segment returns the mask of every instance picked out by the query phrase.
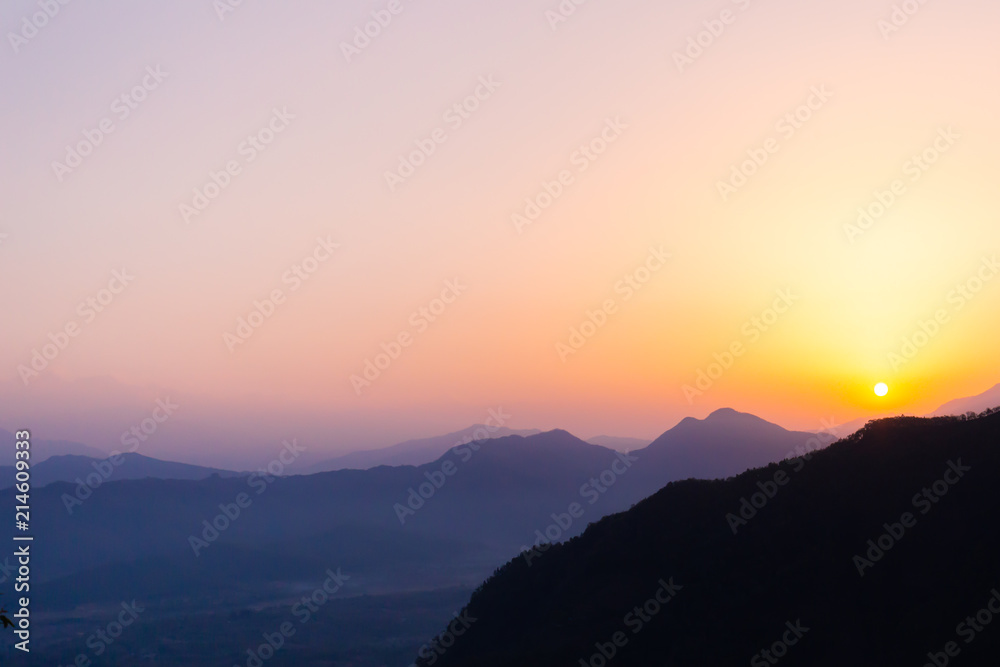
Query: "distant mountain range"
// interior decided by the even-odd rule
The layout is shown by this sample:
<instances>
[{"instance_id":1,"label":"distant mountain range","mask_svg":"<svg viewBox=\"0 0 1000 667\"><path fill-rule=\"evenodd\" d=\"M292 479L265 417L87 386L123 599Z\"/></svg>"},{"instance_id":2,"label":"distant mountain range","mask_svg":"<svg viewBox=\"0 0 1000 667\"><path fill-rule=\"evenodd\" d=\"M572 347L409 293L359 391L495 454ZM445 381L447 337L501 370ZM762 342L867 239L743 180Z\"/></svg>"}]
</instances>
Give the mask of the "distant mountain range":
<instances>
[{"instance_id":1,"label":"distant mountain range","mask_svg":"<svg viewBox=\"0 0 1000 667\"><path fill-rule=\"evenodd\" d=\"M101 484L111 481L149 478L185 480L201 480L216 474L222 477L233 477L250 474L159 460L134 453L125 453L111 458L98 458L76 455L62 455L52 456L32 466L31 475L32 485L37 488L56 482L72 482L100 479ZM0 489L14 486L15 472L14 466L0 466Z\"/></svg>"},{"instance_id":2,"label":"distant mountain range","mask_svg":"<svg viewBox=\"0 0 1000 667\"><path fill-rule=\"evenodd\" d=\"M663 565L658 576L696 589L710 576L706 568L720 558L727 585L751 588L760 597L803 584L787 572L791 562L800 577L810 570L795 550L804 541L809 559L836 552L823 535L873 520L863 512L842 516L837 508L865 490L874 477L912 476L923 464L924 450L913 464L890 458L900 452L877 439L847 440L852 457L830 470L809 461L798 473L795 461L806 452L817 461L827 460L832 435L789 431L750 414L722 408L703 419L686 418L650 443L617 438L599 439L624 451L586 442L564 431L480 438L475 427L441 437L412 441L372 453L369 460L353 459L355 465L440 454L418 465L385 465L279 477L170 463L130 453L96 488L84 489L75 481L108 469L109 461L81 456L59 456L33 465L32 535L47 547L32 554L33 598L38 606L67 618L127 599L148 600L150 615L176 632L181 615L215 608L222 628L231 610L281 606L315 586L313 575L341 566L350 576L342 596L384 595L475 586L522 550L534 556L528 573L519 572L518 557L472 601L484 610L483 636L473 632L450 664L492 666L494 653L513 664L577 664L595 650L564 663L554 657L589 638L597 609L610 610L638 591L639 579L654 568L641 558L653 553ZM496 608L513 609L535 588L553 597L538 607L564 625L553 631L552 649L533 645L533 630L503 649L492 645ZM758 518L745 528L748 547L735 540L724 517L781 470L795 471L794 484L773 499L776 526ZM688 610L697 621L682 626L690 637L716 643L702 607ZM589 585L582 575L594 575L591 600L571 599L565 586ZM734 629L739 642L757 639L757 625ZM14 506L14 489L0 490L0 505ZM616 541L639 552L621 562ZM567 600L578 607L567 616L559 616L558 605ZM936 440L917 431L912 446ZM0 530L0 539L14 535L10 522ZM729 664L706 658L683 664ZM946 418L931 424L975 424ZM879 421L860 433L882 433ZM661 664L616 659L615 664ZM852 465L861 469L854 480L846 470ZM520 648L540 661L521 660ZM572 626L588 630L565 638ZM802 528L810 515L818 525ZM773 620L767 610L757 621ZM622 530L606 535L607 526Z\"/></svg>"},{"instance_id":3,"label":"distant mountain range","mask_svg":"<svg viewBox=\"0 0 1000 667\"><path fill-rule=\"evenodd\" d=\"M930 416L960 415L970 412L979 413L987 409L1000 406L1000 383L985 392L976 396L953 400L945 404L929 415Z\"/></svg>"},{"instance_id":4,"label":"distant mountain range","mask_svg":"<svg viewBox=\"0 0 1000 667\"><path fill-rule=\"evenodd\" d=\"M78 491L76 484L56 481L32 491L33 532L49 546L33 559L40 578L60 580L47 603L66 605L86 602L86 596L73 597L73 591L91 590L94 582L104 581L109 591L118 590L111 581L122 566L159 575L134 578L151 586L163 576L174 577L176 595L194 594L206 582L183 578L185 560L195 558L190 539L243 492L253 501L205 552L236 553L216 585L229 580L237 589L254 578L254 553L280 555L292 562L305 557L322 559L321 543L340 561L357 562L361 571L351 585L356 593L378 586L415 587L445 581L436 572L452 570L466 583L478 580L522 548L557 528L560 540L580 533L588 524L612 512L624 510L669 482L694 476L723 477L778 459L815 439L814 434L789 432L750 415L722 409L705 420L686 420L644 449L625 454L582 441L563 430L477 441L451 449L435 461L419 466L380 467L277 478L224 476L225 471L187 467L169 473L190 475L196 479L150 479L149 473L168 474L162 462L138 457L134 475L147 477L102 483L81 505L69 501ZM403 538L424 543L423 556L408 569L400 567L393 548L382 551L374 545L394 544ZM93 461L61 460L62 475L75 477L93 466ZM552 527L574 507L577 515L566 525ZM13 489L0 491L0 502L12 503ZM290 567L287 575L294 579L297 568ZM350 533L349 541L336 537Z\"/></svg>"},{"instance_id":5,"label":"distant mountain range","mask_svg":"<svg viewBox=\"0 0 1000 667\"><path fill-rule=\"evenodd\" d=\"M948 664L988 665L1000 659L1000 635L986 626L997 601L1000 533L993 529L1000 507L996 486L1000 471L1000 413L978 418L897 418L878 421L812 457L758 468L728 480L675 482L624 513L604 518L579 537L529 557L515 557L477 591L462 614L477 621L446 650L417 661L419 666L462 667L613 665L623 667L691 665L782 664L819 667Z\"/></svg>"},{"instance_id":6,"label":"distant mountain range","mask_svg":"<svg viewBox=\"0 0 1000 667\"><path fill-rule=\"evenodd\" d=\"M391 446L379 449L359 451L321 461L310 465L305 470L309 473L327 472L345 469L363 470L379 466L421 465L436 460L453 448L475 440L495 439L513 435L529 436L539 433L538 429L524 430L514 430L509 428L476 424L460 431L428 438L410 440Z\"/></svg>"},{"instance_id":7,"label":"distant mountain range","mask_svg":"<svg viewBox=\"0 0 1000 667\"><path fill-rule=\"evenodd\" d=\"M625 486L631 491L618 490L612 497L622 496L622 502L635 502L673 479L689 477L723 477L737 473L752 465L765 463L788 454L796 446L814 437L809 433L791 432L752 416L723 408L703 420L687 418L652 443L634 438L599 436L586 442L573 438L576 443L595 445L608 457L614 452L629 452L643 462ZM133 453L121 454L119 459L110 459L99 450L79 443L33 441L32 483L37 488L56 482L76 482L96 473L101 475L101 482L150 478L165 480L200 480L216 475L224 478L250 474L156 459ZM310 465L306 474L344 470L368 470L381 466L425 466L462 447L468 451L468 443L540 435L538 430L520 430L473 425L464 430L436 437L412 440L382 449L356 452ZM14 466L0 466L0 489L14 486ZM52 454L64 451L80 451L98 455ZM13 448L13 433L1 432L9 437Z\"/></svg>"},{"instance_id":8,"label":"distant mountain range","mask_svg":"<svg viewBox=\"0 0 1000 667\"><path fill-rule=\"evenodd\" d=\"M513 429L493 425L475 424L464 429L443 435L410 440L386 447L353 452L308 463L304 459L294 470L308 474L349 469L364 470L380 466L419 466L436 460L453 448L474 440L503 438L513 435L527 436L541 433L539 429ZM32 462L36 464L54 456L71 455L101 460L108 457L110 453L99 448L73 441L32 439ZM979 413L990 408L1000 406L1000 383L979 395L952 400L926 416L960 415L970 412ZM651 444L648 439L602 435L586 439L589 443L621 452L635 452L644 449ZM884 414L854 420L829 429L839 437L846 437L861 428L870 421L896 415ZM154 468L148 476L169 479L198 479L202 477L192 469L214 470L193 465L188 475L175 472L160 475ZM0 428L0 452L5 445L12 449L15 439L12 432ZM5 472L0 465L0 484L6 480ZM220 475L228 471L219 470Z\"/></svg>"},{"instance_id":9,"label":"distant mountain range","mask_svg":"<svg viewBox=\"0 0 1000 667\"><path fill-rule=\"evenodd\" d=\"M38 463L53 456L68 455L86 456L101 459L105 458L110 454L97 448L77 442L57 440L44 440L31 437L31 463ZM0 451L7 452L14 451L16 440L14 433L0 429ZM6 460L13 460L12 455Z\"/></svg>"}]
</instances>

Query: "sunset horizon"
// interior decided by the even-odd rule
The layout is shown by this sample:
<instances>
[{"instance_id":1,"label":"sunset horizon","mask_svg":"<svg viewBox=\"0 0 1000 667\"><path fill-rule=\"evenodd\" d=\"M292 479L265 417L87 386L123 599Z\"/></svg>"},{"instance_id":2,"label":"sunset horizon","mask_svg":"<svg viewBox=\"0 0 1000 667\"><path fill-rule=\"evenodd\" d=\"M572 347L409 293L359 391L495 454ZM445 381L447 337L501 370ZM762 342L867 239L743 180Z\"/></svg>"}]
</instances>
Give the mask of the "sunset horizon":
<instances>
[{"instance_id":1,"label":"sunset horizon","mask_svg":"<svg viewBox=\"0 0 1000 667\"><path fill-rule=\"evenodd\" d=\"M994 84L1000 5L979 0L856 0L828 5L790 0L685 0L676 3L518 0L496 5L402 0L272 3L238 0L110 5L53 0L13 0L0 9L4 124L0 185L0 307L3 311L0 387L0 497L8 500L12 542L34 542L38 664L186 664L456 667L759 663L776 645L819 667L865 627L869 660L889 665L936 653L915 640L939 635L914 616L924 603L867 582L889 571L901 582L945 562L927 534L950 540L978 515L970 500L990 479L1000 393L1000 213L996 200L1000 92ZM940 577L961 592L933 603L951 615L983 593L985 567L972 558ZM618 609L649 600L675 620L621 644ZM912 560L843 575L861 545L901 541L902 525ZM907 525L893 503L921 483L954 505ZM736 572L794 591L757 615ZM118 614L133 614L121 641L86 647L95 622L104 631ZM23 605L0 552L0 607L14 615ZM734 630L721 640L693 627L721 608ZM849 626L855 599L896 611ZM808 611L827 628L786 641ZM16 664L26 644L0 642L0 662ZM803 528L805 507L832 526L827 533ZM301 631L294 596L314 591ZM684 548L641 536L656 526ZM783 550L791 555L781 567L755 569ZM458 610L492 620L470 627ZM994 554L986 537L966 549ZM565 593L594 585L593 599ZM523 646L493 640L523 634ZM552 606L531 606L544 589Z\"/></svg>"}]
</instances>

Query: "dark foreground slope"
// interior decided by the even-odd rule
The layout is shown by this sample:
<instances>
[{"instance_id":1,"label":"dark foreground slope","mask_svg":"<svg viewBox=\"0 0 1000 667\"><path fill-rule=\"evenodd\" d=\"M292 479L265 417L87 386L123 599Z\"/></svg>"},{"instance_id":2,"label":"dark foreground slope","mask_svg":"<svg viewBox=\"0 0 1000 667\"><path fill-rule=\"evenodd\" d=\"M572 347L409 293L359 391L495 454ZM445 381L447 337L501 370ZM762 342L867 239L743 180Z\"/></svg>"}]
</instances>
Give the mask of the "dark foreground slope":
<instances>
[{"instance_id":1,"label":"dark foreground slope","mask_svg":"<svg viewBox=\"0 0 1000 667\"><path fill-rule=\"evenodd\" d=\"M440 667L628 665L906 665L943 664L995 665L1000 654L1000 614L984 610L1000 587L1000 492L1000 413L973 420L898 418L877 422L806 460L787 461L722 481L675 482L625 513L607 517L567 544L557 545L530 562L522 556L510 562L474 594L466 610L473 626L432 662ZM744 498L758 502L755 516L745 507L746 524L736 521ZM673 598L663 606L654 597L669 598L662 584L674 584ZM1000 612L1000 592L992 607Z\"/></svg>"}]
</instances>

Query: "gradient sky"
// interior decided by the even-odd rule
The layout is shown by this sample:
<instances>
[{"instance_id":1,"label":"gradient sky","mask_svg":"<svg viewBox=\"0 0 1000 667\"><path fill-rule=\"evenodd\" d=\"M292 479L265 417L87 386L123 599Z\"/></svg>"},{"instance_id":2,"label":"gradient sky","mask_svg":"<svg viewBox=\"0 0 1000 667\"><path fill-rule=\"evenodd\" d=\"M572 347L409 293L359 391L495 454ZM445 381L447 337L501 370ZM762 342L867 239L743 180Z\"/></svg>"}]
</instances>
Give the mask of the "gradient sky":
<instances>
[{"instance_id":1,"label":"gradient sky","mask_svg":"<svg viewBox=\"0 0 1000 667\"><path fill-rule=\"evenodd\" d=\"M0 306L4 315L0 353L0 425L113 449L120 434L169 396L182 407L140 453L229 466L279 448L281 438L298 437L316 450L344 451L462 428L502 405L513 427L564 428L586 438L600 433L654 437L683 418L730 406L803 430L883 412L924 413L955 397L979 393L997 383L1000 280L985 281L970 301L957 293L1000 248L997 205L1000 93L995 83L1000 5L982 0L929 1L890 34L893 2L770 0L665 3L591 0L552 28L559 0L512 0L502 3L402 0L390 23L348 62L341 45L390 2L267 2L248 0L221 17L213 2L68 3L29 39L12 40L41 5L17 0L0 8L3 157L0 176ZM276 288L286 299L251 337L231 351L223 336ZM185 221L179 208L232 160L241 170L205 210ZM446 139L406 181L390 189L385 175L438 128ZM403 332L412 341L359 395L350 379ZM18 369L71 322L79 332L27 385ZM105 118L115 129L68 175L53 166ZM565 170L568 184L535 221L519 230L511 219ZM316 249L318 237L340 245L297 290L282 277ZM574 355L556 347L610 298L615 310ZM90 321L79 308L123 269L135 279ZM898 179L899 192L885 214L858 235L846 228ZM683 390L735 343L744 352L698 396ZM767 160L725 201L718 183L769 145ZM620 282L645 264L653 247L671 256L631 297ZM276 109L293 116L251 162L244 142L271 123ZM425 329L418 316L454 280L466 288ZM782 289L795 300L766 330L750 336ZM680 68L676 57L721 17L701 54ZM125 118L119 98L144 81L155 85ZM592 163L576 151L602 135L615 138ZM449 110L478 91L483 98L459 125ZM901 366L889 358L916 334L920 349ZM942 323L924 340L920 324L940 312ZM935 163L915 168L911 160L927 151ZM871 391L879 380L892 388L883 400ZM799 110L798 128L780 121Z\"/></svg>"}]
</instances>

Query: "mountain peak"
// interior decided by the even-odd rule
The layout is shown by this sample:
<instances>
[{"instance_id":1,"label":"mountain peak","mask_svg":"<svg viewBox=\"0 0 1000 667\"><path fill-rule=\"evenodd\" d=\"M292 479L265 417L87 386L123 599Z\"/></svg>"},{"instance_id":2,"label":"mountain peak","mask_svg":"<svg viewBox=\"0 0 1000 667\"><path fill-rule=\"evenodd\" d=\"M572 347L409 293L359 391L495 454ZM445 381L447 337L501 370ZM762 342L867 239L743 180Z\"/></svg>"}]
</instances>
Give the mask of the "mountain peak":
<instances>
[{"instance_id":1,"label":"mountain peak","mask_svg":"<svg viewBox=\"0 0 1000 667\"><path fill-rule=\"evenodd\" d=\"M752 425L755 427L763 427L771 430L776 429L783 431L787 430L782 427L758 416L751 413L743 412L731 408L725 407L717 410L708 415L704 420L694 420L697 424L730 427L740 427Z\"/></svg>"},{"instance_id":2,"label":"mountain peak","mask_svg":"<svg viewBox=\"0 0 1000 667\"><path fill-rule=\"evenodd\" d=\"M706 419L707 420L729 418L746 414L747 413L741 413L732 408L725 407L727 408L721 408L711 413Z\"/></svg>"},{"instance_id":3,"label":"mountain peak","mask_svg":"<svg viewBox=\"0 0 1000 667\"><path fill-rule=\"evenodd\" d=\"M672 474L709 479L714 479L740 473L747 469L785 458L798 447L802 448L813 435L809 433L790 431L754 415L729 408L714 411L704 419L688 417L663 434L644 449L638 451L638 456L647 456L653 468L670 469Z\"/></svg>"}]
</instances>

